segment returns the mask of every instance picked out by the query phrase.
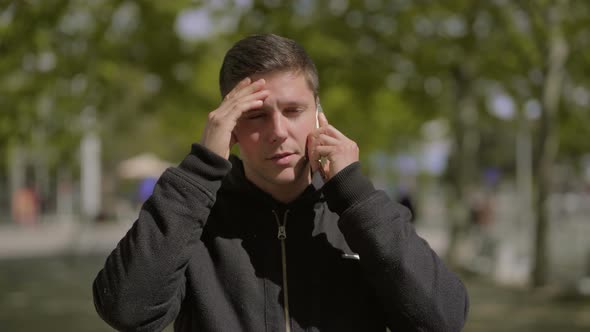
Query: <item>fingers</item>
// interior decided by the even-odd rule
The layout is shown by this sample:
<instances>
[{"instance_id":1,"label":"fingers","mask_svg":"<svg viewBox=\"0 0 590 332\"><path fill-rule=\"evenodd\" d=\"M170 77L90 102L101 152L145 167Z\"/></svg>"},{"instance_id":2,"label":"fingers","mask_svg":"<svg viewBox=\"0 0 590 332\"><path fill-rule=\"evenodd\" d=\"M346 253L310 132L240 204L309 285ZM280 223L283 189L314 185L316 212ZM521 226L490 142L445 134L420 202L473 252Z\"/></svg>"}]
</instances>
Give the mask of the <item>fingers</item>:
<instances>
[{"instance_id":1,"label":"fingers","mask_svg":"<svg viewBox=\"0 0 590 332\"><path fill-rule=\"evenodd\" d=\"M237 92L236 97L236 98L240 98L240 97L252 94L263 89L266 83L264 79L260 79L242 88Z\"/></svg>"},{"instance_id":2,"label":"fingers","mask_svg":"<svg viewBox=\"0 0 590 332\"><path fill-rule=\"evenodd\" d=\"M219 113L231 115L231 117L235 120L241 116L245 112L254 109L262 107L264 101L268 96L270 92L263 89L265 85L265 79L260 79L250 84L250 78L246 78L236 85L236 86L225 98L218 110Z\"/></svg>"},{"instance_id":3,"label":"fingers","mask_svg":"<svg viewBox=\"0 0 590 332\"><path fill-rule=\"evenodd\" d=\"M238 103L232 108L232 111L234 111L237 118L238 118L244 113L251 110L259 108L263 106L263 100L261 99L252 99L254 100L249 100Z\"/></svg>"},{"instance_id":4,"label":"fingers","mask_svg":"<svg viewBox=\"0 0 590 332\"><path fill-rule=\"evenodd\" d=\"M241 81L226 95L218 108L209 113L207 122L201 138L201 144L212 151L227 159L229 156L231 146L237 142L237 138L234 132L234 130L240 116L246 111L262 107L265 99L267 98L270 92L264 89L265 81L261 79L254 82L248 77Z\"/></svg>"},{"instance_id":5,"label":"fingers","mask_svg":"<svg viewBox=\"0 0 590 332\"><path fill-rule=\"evenodd\" d=\"M335 138L325 134L320 134L317 136L310 135L309 154L312 161L317 163L321 159L324 157L329 157L329 155L324 153L327 150L323 148L321 149L318 147L337 146L340 144L339 140Z\"/></svg>"},{"instance_id":6,"label":"fingers","mask_svg":"<svg viewBox=\"0 0 590 332\"><path fill-rule=\"evenodd\" d=\"M358 160L358 147L355 142L348 138L335 128L327 123L326 117L321 114L317 117L321 124L321 127L312 131L309 136L308 141L308 153L313 172L319 170L326 180L330 178L352 163ZM322 159L327 162L321 162Z\"/></svg>"},{"instance_id":7,"label":"fingers","mask_svg":"<svg viewBox=\"0 0 590 332\"><path fill-rule=\"evenodd\" d=\"M233 91L237 91L246 86L250 84L251 82L251 78L249 77L247 77L243 79L231 90Z\"/></svg>"},{"instance_id":8,"label":"fingers","mask_svg":"<svg viewBox=\"0 0 590 332\"><path fill-rule=\"evenodd\" d=\"M236 93L244 87L250 84L252 82L251 81L250 77L247 77L242 80L226 95L224 99L230 99L234 97Z\"/></svg>"},{"instance_id":9,"label":"fingers","mask_svg":"<svg viewBox=\"0 0 590 332\"><path fill-rule=\"evenodd\" d=\"M337 146L340 143L335 138L324 135L317 137L310 135L308 138L308 155L312 164L312 169L315 170L320 163L320 159L324 157L329 157L329 154L324 153L327 151L332 151L331 147Z\"/></svg>"},{"instance_id":10,"label":"fingers","mask_svg":"<svg viewBox=\"0 0 590 332\"><path fill-rule=\"evenodd\" d=\"M262 90L249 94L241 96L236 95L230 99L224 101L220 107L216 112L225 117L227 114L231 119L236 120L244 113L248 111L262 107L265 99L267 98L270 92L267 90Z\"/></svg>"},{"instance_id":11,"label":"fingers","mask_svg":"<svg viewBox=\"0 0 590 332\"><path fill-rule=\"evenodd\" d=\"M320 133L319 135L314 137L316 140L318 145L337 145L339 144L339 140L338 139L327 134Z\"/></svg>"},{"instance_id":12,"label":"fingers","mask_svg":"<svg viewBox=\"0 0 590 332\"><path fill-rule=\"evenodd\" d=\"M230 102L229 107L231 108L235 108L240 105L254 101L260 102L258 107L261 107L264 100L268 97L269 93L269 90L261 90L254 93L242 96L243 97L237 97L233 100Z\"/></svg>"},{"instance_id":13,"label":"fingers","mask_svg":"<svg viewBox=\"0 0 590 332\"><path fill-rule=\"evenodd\" d=\"M256 81L252 82L250 78L248 77L241 81L232 90L226 97L225 100L232 100L246 96L261 90L264 87L266 83L264 79L260 79Z\"/></svg>"},{"instance_id":14,"label":"fingers","mask_svg":"<svg viewBox=\"0 0 590 332\"><path fill-rule=\"evenodd\" d=\"M263 105L264 101L269 94L269 90L263 90L250 95L241 98L236 100L233 104L231 108L230 112L236 112L235 116L238 118L247 112L253 110L261 108Z\"/></svg>"},{"instance_id":15,"label":"fingers","mask_svg":"<svg viewBox=\"0 0 590 332\"><path fill-rule=\"evenodd\" d=\"M312 131L311 135L319 139L322 135L334 138L338 140L341 140L346 139L348 138L337 129L331 125L327 124L328 125L324 125L319 128ZM323 138L326 139L328 138Z\"/></svg>"},{"instance_id":16,"label":"fingers","mask_svg":"<svg viewBox=\"0 0 590 332\"><path fill-rule=\"evenodd\" d=\"M316 145L317 145L316 140L313 135L309 135L307 141L307 156L309 160L312 172L314 172L318 170L320 166L319 159L319 155L317 154Z\"/></svg>"},{"instance_id":17,"label":"fingers","mask_svg":"<svg viewBox=\"0 0 590 332\"><path fill-rule=\"evenodd\" d=\"M324 180L328 180L330 176L330 165L329 167L330 161L327 159L322 157L322 152L318 148L318 140L310 135L308 138L308 156L311 168L312 173L319 171Z\"/></svg>"}]
</instances>

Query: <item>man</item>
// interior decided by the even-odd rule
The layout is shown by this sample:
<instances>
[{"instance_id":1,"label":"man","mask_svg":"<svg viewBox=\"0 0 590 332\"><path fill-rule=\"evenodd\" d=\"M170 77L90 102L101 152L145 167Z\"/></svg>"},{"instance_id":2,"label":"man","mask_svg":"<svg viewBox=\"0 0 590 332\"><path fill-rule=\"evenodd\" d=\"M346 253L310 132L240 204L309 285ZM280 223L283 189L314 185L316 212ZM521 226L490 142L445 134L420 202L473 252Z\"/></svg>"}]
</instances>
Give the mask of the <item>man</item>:
<instances>
[{"instance_id":1,"label":"man","mask_svg":"<svg viewBox=\"0 0 590 332\"><path fill-rule=\"evenodd\" d=\"M108 258L93 285L95 305L101 317L116 329L130 331L160 331L173 321L176 331L384 331L386 326L393 331L459 331L463 326L468 307L466 290L458 278L448 270L426 242L416 235L407 210L373 187L370 181L360 172L357 145L328 123L325 116L318 112L318 79L315 67L303 48L293 41L274 35L257 35L240 40L226 54L220 73L221 105L210 114L200 144L194 144L190 153L177 168L169 168L160 178L153 194L143 206L138 219ZM230 155L230 146L238 143L241 159Z\"/></svg>"}]
</instances>

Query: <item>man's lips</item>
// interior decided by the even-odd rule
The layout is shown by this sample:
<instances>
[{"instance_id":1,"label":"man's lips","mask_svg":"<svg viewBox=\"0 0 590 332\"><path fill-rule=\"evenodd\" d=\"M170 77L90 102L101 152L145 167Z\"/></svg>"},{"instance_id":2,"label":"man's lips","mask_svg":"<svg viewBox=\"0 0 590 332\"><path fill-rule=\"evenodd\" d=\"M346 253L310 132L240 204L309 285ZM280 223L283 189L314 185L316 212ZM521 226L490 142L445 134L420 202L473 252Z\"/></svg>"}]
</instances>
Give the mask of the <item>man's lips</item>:
<instances>
[{"instance_id":1,"label":"man's lips","mask_svg":"<svg viewBox=\"0 0 590 332\"><path fill-rule=\"evenodd\" d=\"M274 155L267 159L268 160L275 165L281 167L288 167L293 165L294 159L297 154L292 152L283 152L285 153L280 153L274 154Z\"/></svg>"},{"instance_id":2,"label":"man's lips","mask_svg":"<svg viewBox=\"0 0 590 332\"><path fill-rule=\"evenodd\" d=\"M279 160L292 155L295 153L280 153L276 154L269 158L267 159L272 160Z\"/></svg>"}]
</instances>

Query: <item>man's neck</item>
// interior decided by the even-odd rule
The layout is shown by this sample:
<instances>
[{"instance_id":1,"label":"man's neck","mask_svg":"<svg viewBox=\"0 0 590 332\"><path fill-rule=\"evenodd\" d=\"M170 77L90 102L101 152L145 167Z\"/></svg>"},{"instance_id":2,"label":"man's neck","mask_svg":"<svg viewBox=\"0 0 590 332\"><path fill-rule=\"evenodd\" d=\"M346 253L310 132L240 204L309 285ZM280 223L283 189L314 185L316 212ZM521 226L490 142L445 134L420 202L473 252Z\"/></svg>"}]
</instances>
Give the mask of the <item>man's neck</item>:
<instances>
[{"instance_id":1,"label":"man's neck","mask_svg":"<svg viewBox=\"0 0 590 332\"><path fill-rule=\"evenodd\" d=\"M305 190L309 185L312 181L298 181L291 183L287 184L275 185L269 190L265 190L276 200L282 203L286 204L291 202L297 199Z\"/></svg>"},{"instance_id":2,"label":"man's neck","mask_svg":"<svg viewBox=\"0 0 590 332\"><path fill-rule=\"evenodd\" d=\"M279 202L287 204L297 199L311 183L311 174L307 172L298 176L292 182L286 183L273 183L264 181L253 176L249 176L247 168L245 171L245 175L247 179L259 188L270 195Z\"/></svg>"}]
</instances>

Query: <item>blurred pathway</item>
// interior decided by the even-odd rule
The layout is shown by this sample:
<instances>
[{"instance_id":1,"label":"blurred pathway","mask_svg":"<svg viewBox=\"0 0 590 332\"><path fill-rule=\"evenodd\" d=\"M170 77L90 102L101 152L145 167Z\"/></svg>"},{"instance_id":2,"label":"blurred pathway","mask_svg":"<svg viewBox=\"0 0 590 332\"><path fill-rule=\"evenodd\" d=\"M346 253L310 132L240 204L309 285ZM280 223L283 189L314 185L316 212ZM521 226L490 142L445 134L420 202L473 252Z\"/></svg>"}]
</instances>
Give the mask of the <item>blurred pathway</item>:
<instances>
[{"instance_id":1,"label":"blurred pathway","mask_svg":"<svg viewBox=\"0 0 590 332\"><path fill-rule=\"evenodd\" d=\"M131 222L117 222L87 223L82 221L63 218L49 217L42 222L31 227L12 224L0 224L0 259L34 257L42 257L66 254L88 254L109 252L114 249L117 243L131 226Z\"/></svg>"},{"instance_id":2,"label":"blurred pathway","mask_svg":"<svg viewBox=\"0 0 590 332\"><path fill-rule=\"evenodd\" d=\"M464 332L471 332L558 332L575 332L590 331L590 298L584 298L574 295L569 295L553 290L543 290L533 293L523 288L512 288L500 287L492 282L473 277L463 277L469 292L471 304L471 310Z\"/></svg>"}]
</instances>

